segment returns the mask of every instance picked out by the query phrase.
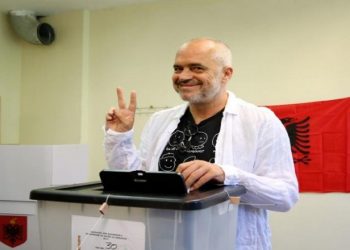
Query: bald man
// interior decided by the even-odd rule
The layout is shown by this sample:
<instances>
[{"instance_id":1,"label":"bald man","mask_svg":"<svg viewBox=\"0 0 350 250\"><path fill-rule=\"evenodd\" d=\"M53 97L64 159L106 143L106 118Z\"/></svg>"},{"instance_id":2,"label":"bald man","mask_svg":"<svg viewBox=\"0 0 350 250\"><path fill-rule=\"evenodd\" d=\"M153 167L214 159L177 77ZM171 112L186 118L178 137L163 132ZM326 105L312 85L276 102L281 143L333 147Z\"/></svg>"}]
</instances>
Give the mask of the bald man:
<instances>
[{"instance_id":1,"label":"bald man","mask_svg":"<svg viewBox=\"0 0 350 250\"><path fill-rule=\"evenodd\" d=\"M270 232L267 219L267 210L280 211L287 211L298 201L298 186L292 158L289 139L285 129L280 121L269 109L255 106L240 99L227 89L227 85L233 74L231 50L223 42L206 38L197 38L183 44L176 53L172 80L174 89L185 103L176 107L154 113L143 130L139 150L135 147L132 140L136 103L136 92L130 94L130 103L126 104L122 89L117 88L118 106L110 109L106 116L105 151L107 161L110 168L133 170L141 169L148 171L176 171L183 174L187 187L194 191L209 182L230 185L240 184L246 187L247 191L241 198L242 205L239 206L235 249L257 249L262 250L271 248Z\"/></svg>"}]
</instances>

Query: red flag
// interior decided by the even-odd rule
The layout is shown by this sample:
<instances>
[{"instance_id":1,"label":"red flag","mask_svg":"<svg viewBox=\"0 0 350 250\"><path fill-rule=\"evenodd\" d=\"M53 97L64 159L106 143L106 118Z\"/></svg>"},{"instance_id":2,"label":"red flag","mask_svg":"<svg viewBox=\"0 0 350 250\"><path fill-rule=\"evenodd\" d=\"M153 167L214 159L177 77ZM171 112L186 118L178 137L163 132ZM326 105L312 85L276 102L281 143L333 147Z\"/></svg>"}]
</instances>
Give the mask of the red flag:
<instances>
[{"instance_id":1,"label":"red flag","mask_svg":"<svg viewBox=\"0 0 350 250\"><path fill-rule=\"evenodd\" d=\"M350 97L341 99L306 103L268 106L280 119L286 128L291 142L293 157L300 188L300 192L350 192Z\"/></svg>"},{"instance_id":2,"label":"red flag","mask_svg":"<svg viewBox=\"0 0 350 250\"><path fill-rule=\"evenodd\" d=\"M12 248L14 248L26 242L27 238L27 216L6 216L0 215L0 242L1 242L8 246Z\"/></svg>"}]
</instances>

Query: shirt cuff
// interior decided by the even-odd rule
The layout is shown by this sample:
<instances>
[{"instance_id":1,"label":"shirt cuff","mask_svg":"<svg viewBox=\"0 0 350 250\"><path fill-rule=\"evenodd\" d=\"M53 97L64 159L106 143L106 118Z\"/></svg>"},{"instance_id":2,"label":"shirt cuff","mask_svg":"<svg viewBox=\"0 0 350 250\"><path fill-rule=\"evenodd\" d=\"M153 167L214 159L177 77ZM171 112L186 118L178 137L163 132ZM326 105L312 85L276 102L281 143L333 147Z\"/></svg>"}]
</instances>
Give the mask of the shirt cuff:
<instances>
[{"instance_id":1,"label":"shirt cuff","mask_svg":"<svg viewBox=\"0 0 350 250\"><path fill-rule=\"evenodd\" d=\"M128 135L133 134L133 129L130 130L125 132L118 132L108 128L108 130L105 126L104 124L102 128L105 133L105 135L121 135L130 136Z\"/></svg>"},{"instance_id":2,"label":"shirt cuff","mask_svg":"<svg viewBox=\"0 0 350 250\"><path fill-rule=\"evenodd\" d=\"M224 186L225 185L235 185L239 184L239 179L238 172L235 167L234 167L230 165L220 165L220 166L223 170L225 174Z\"/></svg>"}]
</instances>

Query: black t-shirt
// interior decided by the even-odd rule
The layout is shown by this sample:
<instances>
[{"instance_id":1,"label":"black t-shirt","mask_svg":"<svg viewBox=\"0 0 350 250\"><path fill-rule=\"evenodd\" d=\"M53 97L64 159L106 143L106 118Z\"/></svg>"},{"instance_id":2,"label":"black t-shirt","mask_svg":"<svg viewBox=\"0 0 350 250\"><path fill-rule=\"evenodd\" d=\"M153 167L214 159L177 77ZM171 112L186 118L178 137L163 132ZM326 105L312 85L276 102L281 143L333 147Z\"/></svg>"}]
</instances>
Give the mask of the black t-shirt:
<instances>
[{"instance_id":1,"label":"black t-shirt","mask_svg":"<svg viewBox=\"0 0 350 250\"><path fill-rule=\"evenodd\" d=\"M158 163L159 171L175 171L178 165L184 162L195 160L202 160L214 163L215 157L215 147L218 134L220 130L221 122L223 114L223 110L217 113L213 116L196 125L191 113L188 108L185 113L181 118L177 128L176 128L172 134L161 155Z\"/></svg>"}]
</instances>

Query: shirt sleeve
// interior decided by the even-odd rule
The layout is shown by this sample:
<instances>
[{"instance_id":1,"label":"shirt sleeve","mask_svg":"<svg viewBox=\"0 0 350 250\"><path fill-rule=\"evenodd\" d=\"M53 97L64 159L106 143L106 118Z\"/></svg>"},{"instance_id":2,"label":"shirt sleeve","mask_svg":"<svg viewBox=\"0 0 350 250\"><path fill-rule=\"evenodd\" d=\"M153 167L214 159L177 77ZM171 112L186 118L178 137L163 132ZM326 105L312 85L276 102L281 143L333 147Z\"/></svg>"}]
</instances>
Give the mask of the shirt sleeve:
<instances>
[{"instance_id":1,"label":"shirt sleeve","mask_svg":"<svg viewBox=\"0 0 350 250\"><path fill-rule=\"evenodd\" d=\"M105 130L104 147L105 151L105 155L108 166L110 169L131 170L138 170L141 166L141 161L139 156L139 152L137 151L136 147L133 143L133 135L134 131L132 130L125 132L121 133L113 131L109 129Z\"/></svg>"},{"instance_id":2,"label":"shirt sleeve","mask_svg":"<svg viewBox=\"0 0 350 250\"><path fill-rule=\"evenodd\" d=\"M280 121L272 113L260 128L258 135L254 164L251 172L242 170L239 166L225 165L221 165L225 173L225 180L224 184L228 185L239 184L245 186L248 192L241 197L241 203L254 206L254 207L263 208L276 211L288 211L297 201L299 197L298 184L296 176L291 152L290 143L286 130Z\"/></svg>"}]
</instances>

